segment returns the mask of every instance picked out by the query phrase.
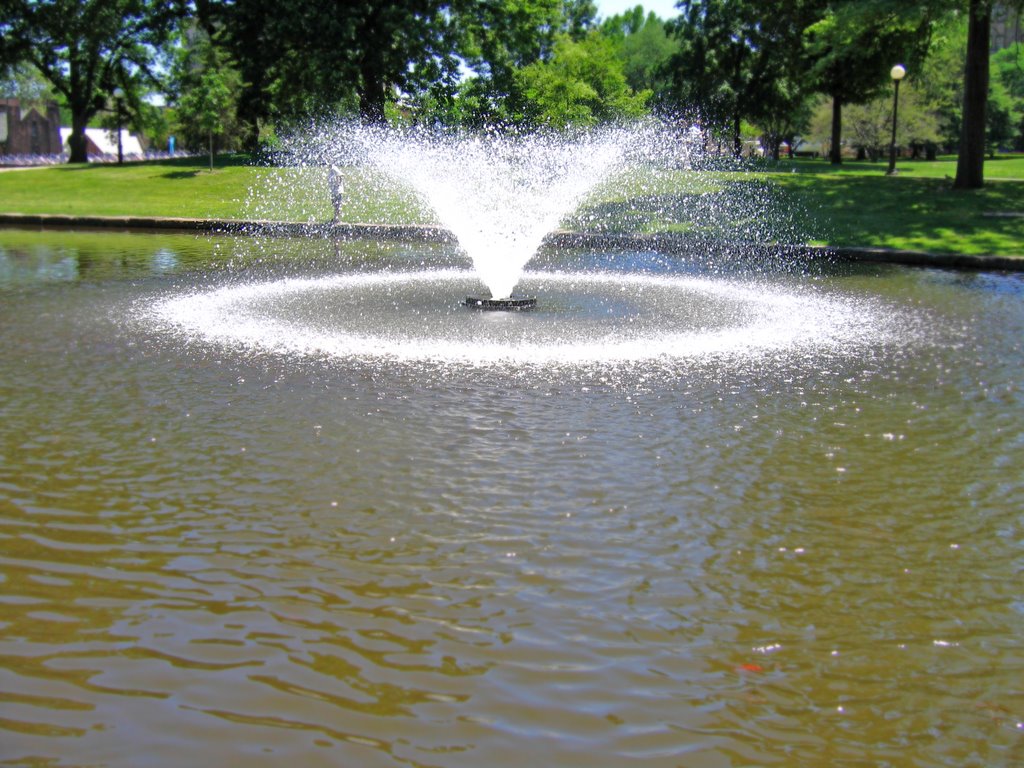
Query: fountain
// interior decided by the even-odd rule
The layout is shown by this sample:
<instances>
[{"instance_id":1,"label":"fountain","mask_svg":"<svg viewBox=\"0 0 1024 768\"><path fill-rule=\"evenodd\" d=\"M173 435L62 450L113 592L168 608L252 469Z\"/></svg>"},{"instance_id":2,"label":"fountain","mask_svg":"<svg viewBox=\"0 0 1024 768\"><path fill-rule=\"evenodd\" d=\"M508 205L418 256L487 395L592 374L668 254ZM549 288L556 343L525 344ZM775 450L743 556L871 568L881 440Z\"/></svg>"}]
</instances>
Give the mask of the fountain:
<instances>
[{"instance_id":1,"label":"fountain","mask_svg":"<svg viewBox=\"0 0 1024 768\"><path fill-rule=\"evenodd\" d=\"M666 257L658 248L592 250L582 266L574 250L544 246L545 239L562 221L597 232L610 226L609 218L637 216L637 211L614 201L624 190L650 208L665 205L663 175L674 174L671 184L702 161L693 132L676 133L656 124L604 129L572 136L440 135L343 124L296 136L287 143L281 165L308 170L303 182L290 181L292 192L322 183L322 169L334 164L354 167L396 189L406 189L453 237L458 250L448 250L433 267L421 257L416 264L395 263L309 280L285 274L279 279L221 287L218 291L169 298L156 307L166 321L201 336L299 354L379 359L458 362L473 365L630 365L741 357L885 337L887 322L863 302L816 296L802 280L766 286L759 264L744 274L730 274L730 253L709 269L705 251L697 259ZM728 220L742 224L744 239L762 240L778 215L763 215L764 201L750 193L738 204L721 194L691 194L685 200L687 217L697 226ZM455 311L443 296L462 296L461 308L530 314L529 320L488 323ZM272 206L281 200L279 184L260 200ZM321 307L331 307L330 320L318 315ZM473 269L457 268L466 259Z\"/></svg>"},{"instance_id":2,"label":"fountain","mask_svg":"<svg viewBox=\"0 0 1024 768\"><path fill-rule=\"evenodd\" d=\"M357 147L365 162L397 181L409 185L434 211L469 256L477 273L490 292L490 300L469 298L466 306L494 309L520 309L534 306L531 300L509 301L527 263L536 254L545 236L597 186L627 161L630 145L636 145L639 134L636 130L616 129L584 134L568 140L563 136L533 135L523 137L502 135L442 137L405 135L390 131L358 129L343 131L342 146ZM330 152L338 145L328 144Z\"/></svg>"}]
</instances>

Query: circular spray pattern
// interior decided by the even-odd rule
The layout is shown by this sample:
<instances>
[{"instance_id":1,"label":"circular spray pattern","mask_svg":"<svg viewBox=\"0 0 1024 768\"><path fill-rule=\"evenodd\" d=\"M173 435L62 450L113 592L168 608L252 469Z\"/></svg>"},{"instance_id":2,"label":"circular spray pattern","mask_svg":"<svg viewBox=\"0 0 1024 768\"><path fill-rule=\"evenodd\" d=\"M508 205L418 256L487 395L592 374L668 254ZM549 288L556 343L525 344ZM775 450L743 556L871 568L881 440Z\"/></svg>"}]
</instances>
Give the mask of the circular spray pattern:
<instances>
[{"instance_id":1,"label":"circular spray pattern","mask_svg":"<svg viewBox=\"0 0 1024 768\"><path fill-rule=\"evenodd\" d=\"M164 298L146 310L161 324L202 342L287 355L487 366L568 366L633 365L751 359L827 349L842 350L880 342L887 334L881 311L861 300L816 292L808 287L788 288L757 281L745 282L703 277L602 272L527 272L521 286L539 299L537 309L526 313L479 313L461 306L462 297L480 285L476 274L467 270L359 272L228 286Z\"/></svg>"},{"instance_id":2,"label":"circular spray pattern","mask_svg":"<svg viewBox=\"0 0 1024 768\"><path fill-rule=\"evenodd\" d=\"M766 356L848 346L884 335L881 312L843 295L825 294L777 275L746 281L635 269L629 273L560 262L553 271L526 271L548 233L559 226L594 233L657 231L667 226L699 242L802 242L801 237L776 230L782 210L750 179L700 171L706 158L701 131L653 121L563 135L488 131L475 133L369 127L344 121L325 124L288 138L279 159L283 182L260 189L256 199L315 202L346 176L342 205L349 220L385 220L390 209L403 210L402 223L428 210L431 220L452 234L463 261L472 264L473 271L446 269L420 261L420 269L374 267L332 276L272 281L168 299L156 309L163 320L200 339L294 355L485 366L528 367L658 365ZM476 312L462 305L468 296L497 300L537 296L537 307L527 312ZM327 208L302 207L301 219L313 221ZM614 262L613 270L643 262L630 254ZM296 210L287 205L281 214L296 220Z\"/></svg>"}]
</instances>

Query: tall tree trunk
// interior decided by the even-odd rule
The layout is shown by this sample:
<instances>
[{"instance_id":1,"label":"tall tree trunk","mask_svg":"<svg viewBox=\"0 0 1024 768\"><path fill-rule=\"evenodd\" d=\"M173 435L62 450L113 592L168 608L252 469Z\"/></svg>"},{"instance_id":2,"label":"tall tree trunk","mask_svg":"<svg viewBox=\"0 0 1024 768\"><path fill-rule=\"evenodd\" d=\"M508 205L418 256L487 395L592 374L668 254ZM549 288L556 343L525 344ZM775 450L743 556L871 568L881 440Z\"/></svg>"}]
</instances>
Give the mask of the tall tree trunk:
<instances>
[{"instance_id":1,"label":"tall tree trunk","mask_svg":"<svg viewBox=\"0 0 1024 768\"><path fill-rule=\"evenodd\" d=\"M372 124L383 124L385 120L385 109L387 86L371 63L367 63L362 67L361 78L361 87L359 95L360 101L360 115L364 122Z\"/></svg>"},{"instance_id":2,"label":"tall tree trunk","mask_svg":"<svg viewBox=\"0 0 1024 768\"><path fill-rule=\"evenodd\" d=\"M85 77L77 48L72 48L69 56L67 82L66 90L62 91L66 98L71 115L72 130L69 141L69 163L88 163L86 132L88 122L96 110L90 110L90 100L92 92L89 81Z\"/></svg>"},{"instance_id":3,"label":"tall tree trunk","mask_svg":"<svg viewBox=\"0 0 1024 768\"><path fill-rule=\"evenodd\" d=\"M837 95L833 95L831 133L831 143L829 157L831 164L837 165L842 163L841 151L842 121L842 99Z\"/></svg>"},{"instance_id":4,"label":"tall tree trunk","mask_svg":"<svg viewBox=\"0 0 1024 768\"><path fill-rule=\"evenodd\" d=\"M991 9L989 0L970 0L968 38L964 83L963 113L956 175L954 189L977 189L984 186L984 165L986 110L989 82L989 50Z\"/></svg>"},{"instance_id":5,"label":"tall tree trunk","mask_svg":"<svg viewBox=\"0 0 1024 768\"><path fill-rule=\"evenodd\" d=\"M209 148L209 170L212 172L214 169L214 139L213 132L209 130L208 134Z\"/></svg>"},{"instance_id":6,"label":"tall tree trunk","mask_svg":"<svg viewBox=\"0 0 1024 768\"><path fill-rule=\"evenodd\" d=\"M733 151L734 157L738 159L742 156L741 118L738 112L733 116Z\"/></svg>"},{"instance_id":7,"label":"tall tree trunk","mask_svg":"<svg viewBox=\"0 0 1024 768\"><path fill-rule=\"evenodd\" d=\"M88 118L84 111L79 109L72 109L72 131L68 141L70 149L69 163L84 163L88 162L87 151L87 145L85 131L88 122Z\"/></svg>"}]
</instances>

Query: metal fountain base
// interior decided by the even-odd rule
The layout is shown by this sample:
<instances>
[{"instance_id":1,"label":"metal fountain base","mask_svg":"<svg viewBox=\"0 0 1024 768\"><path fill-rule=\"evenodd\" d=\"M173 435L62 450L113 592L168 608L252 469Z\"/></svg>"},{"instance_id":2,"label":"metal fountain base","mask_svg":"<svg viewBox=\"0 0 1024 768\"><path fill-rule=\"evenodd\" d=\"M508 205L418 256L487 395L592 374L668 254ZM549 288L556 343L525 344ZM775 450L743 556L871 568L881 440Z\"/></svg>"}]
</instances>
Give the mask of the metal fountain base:
<instances>
[{"instance_id":1,"label":"metal fountain base","mask_svg":"<svg viewBox=\"0 0 1024 768\"><path fill-rule=\"evenodd\" d=\"M525 298L503 298L499 299L472 297L467 297L463 305L472 309L486 311L519 311L532 309L536 307L537 300L535 297Z\"/></svg>"}]
</instances>

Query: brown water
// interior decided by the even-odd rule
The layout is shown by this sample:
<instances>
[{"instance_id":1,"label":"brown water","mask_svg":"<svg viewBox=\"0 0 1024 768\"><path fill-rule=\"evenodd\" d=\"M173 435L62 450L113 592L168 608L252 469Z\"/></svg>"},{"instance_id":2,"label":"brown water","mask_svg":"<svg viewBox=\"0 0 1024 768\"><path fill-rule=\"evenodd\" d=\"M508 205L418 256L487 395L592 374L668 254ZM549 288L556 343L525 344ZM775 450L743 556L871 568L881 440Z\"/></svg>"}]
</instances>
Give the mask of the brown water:
<instances>
[{"instance_id":1,"label":"brown water","mask_svg":"<svg viewBox=\"0 0 1024 768\"><path fill-rule=\"evenodd\" d=\"M840 266L772 277L763 290L809 291L876 316L886 333L750 353L569 365L388 358L212 340L155 323L148 309L162 299L259 279L459 265L457 254L412 246L272 244L143 236L50 235L0 231L0 763L33 765L572 766L1007 766L1024 764L1024 530L1024 281L1019 276ZM546 269L602 261L600 253L548 256ZM513 321L574 324L572 307ZM681 267L638 254L637 264L667 274ZM464 324L469 310L443 310Z\"/></svg>"}]
</instances>

